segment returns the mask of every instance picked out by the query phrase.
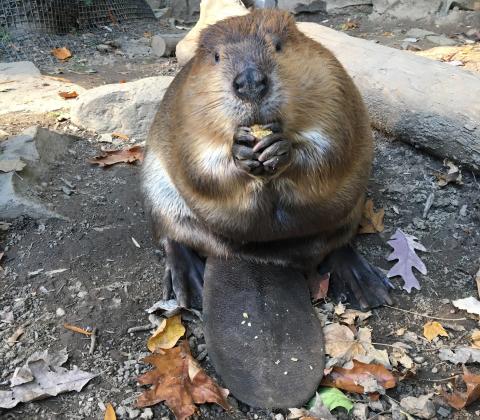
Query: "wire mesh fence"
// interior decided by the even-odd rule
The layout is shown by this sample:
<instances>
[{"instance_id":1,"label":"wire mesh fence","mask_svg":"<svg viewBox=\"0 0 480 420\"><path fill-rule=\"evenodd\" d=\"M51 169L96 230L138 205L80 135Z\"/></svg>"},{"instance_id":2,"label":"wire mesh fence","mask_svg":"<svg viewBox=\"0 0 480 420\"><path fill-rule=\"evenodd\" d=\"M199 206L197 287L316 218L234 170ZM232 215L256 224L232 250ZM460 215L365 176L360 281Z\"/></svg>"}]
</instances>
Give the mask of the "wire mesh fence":
<instances>
[{"instance_id":1,"label":"wire mesh fence","mask_svg":"<svg viewBox=\"0 0 480 420\"><path fill-rule=\"evenodd\" d=\"M43 50L56 47L61 39L61 35L87 30L91 32L103 26L108 25L115 27L121 26L140 19L145 20L155 20L154 14L145 0L0 0L0 61L10 61L24 59L38 60L37 55L45 58Z\"/></svg>"}]
</instances>

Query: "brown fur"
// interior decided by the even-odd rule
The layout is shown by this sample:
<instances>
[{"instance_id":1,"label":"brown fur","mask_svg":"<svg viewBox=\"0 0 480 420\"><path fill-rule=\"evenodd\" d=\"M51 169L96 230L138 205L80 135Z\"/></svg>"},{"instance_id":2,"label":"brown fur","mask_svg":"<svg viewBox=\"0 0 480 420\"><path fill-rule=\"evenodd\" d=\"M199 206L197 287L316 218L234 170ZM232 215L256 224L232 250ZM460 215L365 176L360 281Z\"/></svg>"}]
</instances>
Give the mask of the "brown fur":
<instances>
[{"instance_id":1,"label":"brown fur","mask_svg":"<svg viewBox=\"0 0 480 420\"><path fill-rule=\"evenodd\" d=\"M300 32L290 14L271 10L257 10L246 16L230 18L203 30L196 56L181 70L167 92L152 127L147 144L147 157L160 163L193 215L186 218L171 215L147 194L147 200L159 238L168 237L209 255L226 256L238 255L263 261L299 265L314 265L321 261L328 252L348 242L355 233L360 216L372 158L372 139L368 116L358 91L341 65L329 51ZM281 120L286 139L292 142L293 154L292 163L282 172L272 177L247 175L235 166L231 153L234 132L237 126L271 122ZM271 103L262 110L239 106L228 86L247 60L258 62L273 80ZM325 150L300 133L320 131L329 142ZM152 166L145 165L145 185L149 185ZM281 42L281 51L274 50L277 42ZM215 63L214 54L219 54L221 62Z\"/></svg>"}]
</instances>

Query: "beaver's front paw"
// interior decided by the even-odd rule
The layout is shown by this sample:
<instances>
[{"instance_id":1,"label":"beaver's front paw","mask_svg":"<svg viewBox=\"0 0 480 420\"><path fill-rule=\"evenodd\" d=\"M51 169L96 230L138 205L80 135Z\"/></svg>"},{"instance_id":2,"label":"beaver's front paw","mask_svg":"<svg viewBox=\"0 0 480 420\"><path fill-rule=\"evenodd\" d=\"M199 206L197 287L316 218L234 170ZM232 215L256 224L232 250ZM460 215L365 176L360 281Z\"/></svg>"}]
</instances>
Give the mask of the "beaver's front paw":
<instances>
[{"instance_id":1,"label":"beaver's front paw","mask_svg":"<svg viewBox=\"0 0 480 420\"><path fill-rule=\"evenodd\" d=\"M238 127L238 128L234 135L234 141L232 149L233 158L236 166L240 169L250 174L258 175L263 174L264 170L262 163L258 160L260 153L255 153L253 150L256 138L252 133L251 128L247 127Z\"/></svg>"},{"instance_id":2,"label":"beaver's front paw","mask_svg":"<svg viewBox=\"0 0 480 420\"><path fill-rule=\"evenodd\" d=\"M262 165L264 170L268 173L273 174L277 173L289 165L291 161L291 142L285 139L284 134L280 132L273 132L273 133L261 139L252 149L253 153L258 154L258 160Z\"/></svg>"}]
</instances>

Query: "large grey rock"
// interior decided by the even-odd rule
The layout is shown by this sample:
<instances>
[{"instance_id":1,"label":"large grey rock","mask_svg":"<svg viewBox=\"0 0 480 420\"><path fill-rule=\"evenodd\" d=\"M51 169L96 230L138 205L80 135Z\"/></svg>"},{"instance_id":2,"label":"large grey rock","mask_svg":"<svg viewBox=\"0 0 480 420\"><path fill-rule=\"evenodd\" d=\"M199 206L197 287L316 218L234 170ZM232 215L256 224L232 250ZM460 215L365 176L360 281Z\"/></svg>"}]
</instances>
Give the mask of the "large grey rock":
<instances>
[{"instance_id":1,"label":"large grey rock","mask_svg":"<svg viewBox=\"0 0 480 420\"><path fill-rule=\"evenodd\" d=\"M166 76L159 76L142 79L129 83L105 85L90 90L84 93L71 110L71 121L78 126L101 133L120 132L138 140L145 140L153 118L167 88L173 78Z\"/></svg>"},{"instance_id":2,"label":"large grey rock","mask_svg":"<svg viewBox=\"0 0 480 420\"><path fill-rule=\"evenodd\" d=\"M171 0L171 12L173 17L177 19L181 20L187 23L193 23L197 21L200 13L200 0Z\"/></svg>"},{"instance_id":3,"label":"large grey rock","mask_svg":"<svg viewBox=\"0 0 480 420\"><path fill-rule=\"evenodd\" d=\"M444 1L442 0L404 0L400 1L396 0L372 0L373 8L376 15L381 15L402 20L423 20L432 17L441 11Z\"/></svg>"},{"instance_id":4,"label":"large grey rock","mask_svg":"<svg viewBox=\"0 0 480 420\"><path fill-rule=\"evenodd\" d=\"M435 417L436 412L435 407L431 399L432 395L422 395L424 396L416 397L410 396L401 399L400 403L401 407L405 410L410 414L418 417L424 419L430 419Z\"/></svg>"},{"instance_id":5,"label":"large grey rock","mask_svg":"<svg viewBox=\"0 0 480 420\"><path fill-rule=\"evenodd\" d=\"M355 6L368 6L372 5L372 0L278 0L277 4L279 8L295 13L311 13L320 12L337 13L348 7Z\"/></svg>"},{"instance_id":6,"label":"large grey rock","mask_svg":"<svg viewBox=\"0 0 480 420\"><path fill-rule=\"evenodd\" d=\"M67 154L69 146L76 140L73 136L59 134L40 127L31 127L17 136L2 142L1 146L0 161L7 160L21 159L26 165L18 174L14 171L0 174L0 214L2 219L12 219L22 216L28 216L34 218L62 218L62 216L49 209L48 203L39 202L35 194L35 189L47 171L49 166L58 161Z\"/></svg>"}]
</instances>

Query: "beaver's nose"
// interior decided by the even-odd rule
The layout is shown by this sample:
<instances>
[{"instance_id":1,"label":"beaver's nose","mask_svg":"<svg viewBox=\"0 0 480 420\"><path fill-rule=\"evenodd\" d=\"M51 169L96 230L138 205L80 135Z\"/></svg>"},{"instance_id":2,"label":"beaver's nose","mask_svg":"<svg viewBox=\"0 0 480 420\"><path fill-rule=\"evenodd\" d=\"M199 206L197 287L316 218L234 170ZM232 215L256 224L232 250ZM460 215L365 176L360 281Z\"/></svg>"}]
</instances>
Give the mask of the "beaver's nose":
<instances>
[{"instance_id":1,"label":"beaver's nose","mask_svg":"<svg viewBox=\"0 0 480 420\"><path fill-rule=\"evenodd\" d=\"M254 68L248 68L236 76L233 82L233 87L236 94L239 98L251 101L259 100L268 92L268 77L262 72Z\"/></svg>"}]
</instances>

